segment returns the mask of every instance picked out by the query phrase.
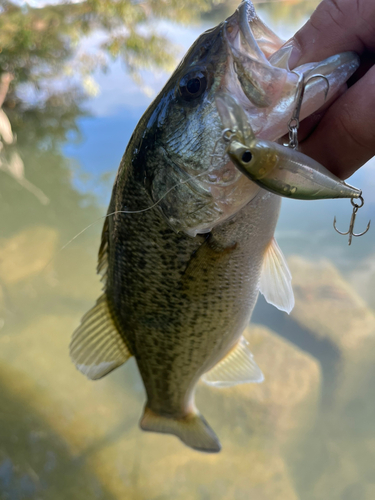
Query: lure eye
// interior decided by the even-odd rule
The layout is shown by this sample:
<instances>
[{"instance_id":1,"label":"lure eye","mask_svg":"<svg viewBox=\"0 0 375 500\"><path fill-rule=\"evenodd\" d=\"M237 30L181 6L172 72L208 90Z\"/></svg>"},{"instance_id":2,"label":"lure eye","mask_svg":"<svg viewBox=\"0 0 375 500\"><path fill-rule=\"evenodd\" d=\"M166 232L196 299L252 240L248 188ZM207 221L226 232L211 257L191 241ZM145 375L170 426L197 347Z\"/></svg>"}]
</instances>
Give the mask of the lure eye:
<instances>
[{"instance_id":1,"label":"lure eye","mask_svg":"<svg viewBox=\"0 0 375 500\"><path fill-rule=\"evenodd\" d=\"M186 101L191 101L201 96L207 87L207 79L205 75L202 71L197 71L186 74L180 81L179 86L179 92L181 97Z\"/></svg>"},{"instance_id":2,"label":"lure eye","mask_svg":"<svg viewBox=\"0 0 375 500\"><path fill-rule=\"evenodd\" d=\"M243 163L249 163L252 159L252 155L251 151L247 150L243 153L243 154L241 159Z\"/></svg>"}]
</instances>

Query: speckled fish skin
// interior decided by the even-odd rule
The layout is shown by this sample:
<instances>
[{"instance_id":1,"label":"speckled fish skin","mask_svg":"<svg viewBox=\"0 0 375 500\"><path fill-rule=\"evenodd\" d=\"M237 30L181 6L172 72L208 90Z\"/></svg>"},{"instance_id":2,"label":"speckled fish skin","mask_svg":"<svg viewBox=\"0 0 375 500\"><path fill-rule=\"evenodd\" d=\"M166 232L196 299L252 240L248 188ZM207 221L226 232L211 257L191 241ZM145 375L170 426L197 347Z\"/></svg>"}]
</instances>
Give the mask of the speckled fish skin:
<instances>
[{"instance_id":1,"label":"speckled fish skin","mask_svg":"<svg viewBox=\"0 0 375 500\"><path fill-rule=\"evenodd\" d=\"M134 354L147 394L145 412L140 425L145 430L175 434L189 447L208 452L220 451L219 440L195 407L194 394L197 381L240 344L241 335L248 323L259 292L261 272L267 250L271 247L280 207L280 197L262 189L239 172L225 153L225 144L221 142L222 126L215 102L216 92L229 88L242 102L245 95L233 69L232 47L241 32L239 26L250 19L253 29L263 41L269 39L269 52L278 51L282 42L256 18L250 4L245 2L230 19L199 37L163 89L141 119L131 139L120 165L108 211L109 215L104 226L100 254L99 271L105 274L104 294L93 309L84 317L72 340L71 355L77 367L91 379L101 378ZM268 131L264 104L256 92L250 96L262 106L261 127L264 134ZM269 124L275 134L273 117ZM284 299L277 298L272 302L276 305ZM241 71L241 78L246 80L246 71ZM290 116L286 116L280 136ZM230 42L226 31L231 26ZM243 59L238 57L236 70Z\"/></svg>"},{"instance_id":2,"label":"speckled fish skin","mask_svg":"<svg viewBox=\"0 0 375 500\"><path fill-rule=\"evenodd\" d=\"M135 215L118 214L109 220L109 270L107 286L107 295L117 318L118 323L136 359L147 393L148 407L155 412L180 418L194 410L193 391L200 376L218 362L239 337L249 321L258 293L257 285L264 252L273 235L279 211L280 198L259 189L258 195L241 211L230 220L215 228L209 233L192 238L181 233L176 233L169 227L160 211L154 210ZM143 186L131 180L120 178L116 184L116 204L111 204L110 209L140 209L152 203Z\"/></svg>"}]
</instances>

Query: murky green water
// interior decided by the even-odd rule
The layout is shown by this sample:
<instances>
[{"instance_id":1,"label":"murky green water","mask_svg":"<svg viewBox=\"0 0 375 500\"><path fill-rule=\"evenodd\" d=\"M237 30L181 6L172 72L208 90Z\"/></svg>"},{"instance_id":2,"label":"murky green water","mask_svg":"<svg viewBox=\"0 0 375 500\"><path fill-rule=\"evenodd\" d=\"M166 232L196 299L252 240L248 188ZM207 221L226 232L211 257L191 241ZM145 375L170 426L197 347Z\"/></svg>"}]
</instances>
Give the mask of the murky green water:
<instances>
[{"instance_id":1,"label":"murky green water","mask_svg":"<svg viewBox=\"0 0 375 500\"><path fill-rule=\"evenodd\" d=\"M98 222L59 253L59 249L82 229L104 214L117 166L133 127L150 99L139 90L115 63L109 75L96 75L103 92L87 104L92 117L84 117L78 109L71 113L82 133L82 142L77 144L72 136L65 140L52 122L63 124L52 103L46 117L24 116L18 126L17 150L24 162L26 178L47 196L51 203L44 205L40 193L31 192L0 170L0 500L43 499L162 500L166 499L305 500L372 500L375 496L375 334L374 296L375 272L374 230L350 246L331 229L334 214L341 226L349 222L350 206L349 202L285 202L277 232L278 241L289 259L297 304L290 318L259 299L248 335L254 355L266 376L265 383L218 390L200 386L196 402L222 440L223 451L213 457L187 449L174 437L141 432L137 427L144 403L144 390L133 360L101 381L90 382L75 369L67 352L72 331L100 293L100 283L94 272L102 222ZM261 4L257 10L278 33L287 37L303 23L318 1ZM166 24L159 27L186 48L200 32L227 16L236 4L232 3L203 16L197 25L182 28ZM363 188L366 204L358 222L365 224L375 209L375 176L369 164L351 182ZM144 74L149 85L161 86L167 75ZM49 125L53 133L44 133Z\"/></svg>"}]
</instances>

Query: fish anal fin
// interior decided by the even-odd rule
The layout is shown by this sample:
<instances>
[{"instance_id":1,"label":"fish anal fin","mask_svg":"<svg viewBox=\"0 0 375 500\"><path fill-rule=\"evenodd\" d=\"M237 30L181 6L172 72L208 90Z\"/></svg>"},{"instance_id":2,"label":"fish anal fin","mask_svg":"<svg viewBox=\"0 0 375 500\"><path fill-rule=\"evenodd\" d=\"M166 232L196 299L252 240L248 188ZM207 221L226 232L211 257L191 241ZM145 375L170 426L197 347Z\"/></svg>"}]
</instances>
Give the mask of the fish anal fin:
<instances>
[{"instance_id":1,"label":"fish anal fin","mask_svg":"<svg viewBox=\"0 0 375 500\"><path fill-rule=\"evenodd\" d=\"M77 368L90 379L95 380L101 378L127 361L132 355L123 338L116 327L111 314L106 295L104 293L97 301L96 305L84 316L79 327L74 331L70 346L70 355Z\"/></svg>"},{"instance_id":2,"label":"fish anal fin","mask_svg":"<svg viewBox=\"0 0 375 500\"><path fill-rule=\"evenodd\" d=\"M147 431L170 434L177 436L184 444L196 450L211 453L218 453L221 449L221 445L216 435L202 415L198 413L192 413L183 418L174 418L161 415L155 412L146 406L140 424L141 429Z\"/></svg>"},{"instance_id":3,"label":"fish anal fin","mask_svg":"<svg viewBox=\"0 0 375 500\"><path fill-rule=\"evenodd\" d=\"M262 372L256 363L253 356L248 347L248 343L242 335L240 340L223 359L210 370L202 376L202 381L209 385L219 387L228 387L239 384L246 383L259 383L263 381L264 377Z\"/></svg>"},{"instance_id":4,"label":"fish anal fin","mask_svg":"<svg viewBox=\"0 0 375 500\"><path fill-rule=\"evenodd\" d=\"M267 302L273 305L279 309L288 313L289 315L295 304L293 291L291 283L292 278L285 258L274 237L272 239L264 256L264 257L260 281L260 291L264 296Z\"/></svg>"}]
</instances>

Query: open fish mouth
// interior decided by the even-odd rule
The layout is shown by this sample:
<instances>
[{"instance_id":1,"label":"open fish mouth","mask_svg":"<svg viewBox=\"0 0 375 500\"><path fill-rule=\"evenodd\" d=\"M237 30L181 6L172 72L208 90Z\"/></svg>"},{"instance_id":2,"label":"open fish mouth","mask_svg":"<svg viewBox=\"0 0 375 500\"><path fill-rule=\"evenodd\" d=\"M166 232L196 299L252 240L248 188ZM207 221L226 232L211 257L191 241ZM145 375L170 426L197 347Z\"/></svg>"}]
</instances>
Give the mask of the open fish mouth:
<instances>
[{"instance_id":1,"label":"open fish mouth","mask_svg":"<svg viewBox=\"0 0 375 500\"><path fill-rule=\"evenodd\" d=\"M225 21L224 36L228 50L229 63L222 89L235 97L246 113L256 136L275 141L287 132L287 125L296 105L296 97L301 76L304 75L306 84L303 104L301 110L301 120L313 113L323 105L326 99L330 99L356 70L359 65L359 56L353 52L346 52L332 56L320 62L314 62L302 65L291 70L288 65L293 46L287 45L259 19L251 2L244 0L234 14Z\"/></svg>"}]
</instances>

